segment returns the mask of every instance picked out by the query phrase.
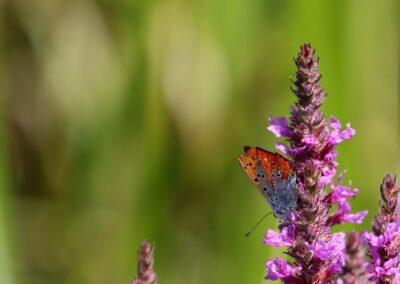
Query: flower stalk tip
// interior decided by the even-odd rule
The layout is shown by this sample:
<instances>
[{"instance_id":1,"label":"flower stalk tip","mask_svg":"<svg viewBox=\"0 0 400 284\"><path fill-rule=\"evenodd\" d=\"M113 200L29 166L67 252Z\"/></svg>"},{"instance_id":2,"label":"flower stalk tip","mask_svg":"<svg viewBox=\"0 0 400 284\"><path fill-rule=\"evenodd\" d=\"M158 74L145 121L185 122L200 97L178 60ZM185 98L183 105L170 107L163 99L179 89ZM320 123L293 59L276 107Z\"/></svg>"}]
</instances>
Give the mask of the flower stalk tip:
<instances>
[{"instance_id":1,"label":"flower stalk tip","mask_svg":"<svg viewBox=\"0 0 400 284\"><path fill-rule=\"evenodd\" d=\"M140 249L138 253L137 266L137 278L133 279L132 284L157 284L157 277L153 269L153 254L154 248L147 240L143 240L141 244Z\"/></svg>"},{"instance_id":2,"label":"flower stalk tip","mask_svg":"<svg viewBox=\"0 0 400 284\"><path fill-rule=\"evenodd\" d=\"M380 213L374 218L372 226L372 232L364 232L365 241L368 247L368 252L371 258L371 261L368 266L371 279L380 284L389 284L400 283L400 268L399 264L400 258L400 207L398 201L399 191L396 182L396 178L388 174L384 178L380 188L381 198Z\"/></svg>"}]
</instances>

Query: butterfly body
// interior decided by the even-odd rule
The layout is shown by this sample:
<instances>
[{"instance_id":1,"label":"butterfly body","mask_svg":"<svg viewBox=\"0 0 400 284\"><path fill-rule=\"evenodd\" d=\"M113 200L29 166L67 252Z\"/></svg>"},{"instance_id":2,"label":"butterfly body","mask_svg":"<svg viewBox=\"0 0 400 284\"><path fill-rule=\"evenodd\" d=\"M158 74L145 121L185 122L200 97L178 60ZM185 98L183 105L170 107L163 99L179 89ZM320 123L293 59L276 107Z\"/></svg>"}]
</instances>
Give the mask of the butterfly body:
<instances>
[{"instance_id":1,"label":"butterfly body","mask_svg":"<svg viewBox=\"0 0 400 284\"><path fill-rule=\"evenodd\" d=\"M290 212L296 208L297 201L296 186L296 175L290 163L286 158L279 154L270 152L258 147L252 147L246 146L244 149L245 154L238 157L241 166L251 180L256 186L258 190L265 198L270 205L274 214L280 221L284 222L288 219Z\"/></svg>"}]
</instances>

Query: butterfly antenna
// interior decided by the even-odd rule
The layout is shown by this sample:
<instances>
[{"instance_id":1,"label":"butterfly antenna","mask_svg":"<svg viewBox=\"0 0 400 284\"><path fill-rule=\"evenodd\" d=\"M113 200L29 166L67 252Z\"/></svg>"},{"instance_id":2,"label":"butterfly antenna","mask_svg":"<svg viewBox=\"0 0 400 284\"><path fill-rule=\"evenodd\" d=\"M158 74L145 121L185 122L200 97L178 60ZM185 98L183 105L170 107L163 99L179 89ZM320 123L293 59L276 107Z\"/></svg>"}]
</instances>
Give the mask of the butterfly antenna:
<instances>
[{"instance_id":1,"label":"butterfly antenna","mask_svg":"<svg viewBox=\"0 0 400 284\"><path fill-rule=\"evenodd\" d=\"M265 214L251 229L245 236L246 237L248 237L261 222L268 216L274 212L269 212Z\"/></svg>"}]
</instances>

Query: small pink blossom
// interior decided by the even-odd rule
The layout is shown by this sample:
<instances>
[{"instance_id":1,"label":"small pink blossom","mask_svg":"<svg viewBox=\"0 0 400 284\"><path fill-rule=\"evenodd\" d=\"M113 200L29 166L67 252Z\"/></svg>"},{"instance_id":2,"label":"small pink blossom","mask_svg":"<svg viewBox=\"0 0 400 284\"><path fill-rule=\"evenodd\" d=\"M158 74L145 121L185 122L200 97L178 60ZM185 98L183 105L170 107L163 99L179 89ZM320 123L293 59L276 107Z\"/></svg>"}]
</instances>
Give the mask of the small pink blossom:
<instances>
[{"instance_id":1,"label":"small pink blossom","mask_svg":"<svg viewBox=\"0 0 400 284\"><path fill-rule=\"evenodd\" d=\"M290 150L288 146L285 144L280 142L276 142L275 145L276 149L287 155L289 155L290 154Z\"/></svg>"},{"instance_id":2,"label":"small pink blossom","mask_svg":"<svg viewBox=\"0 0 400 284\"><path fill-rule=\"evenodd\" d=\"M343 186L343 177L346 171L344 171L338 176L338 185L331 184L332 191L326 198L327 202L332 204L336 203L338 206L338 210L328 218L328 223L333 225L338 224L345 222L353 223L357 224L361 224L364 218L368 213L367 209L354 214L350 214L351 210L351 206L347 200L348 198L352 198L356 196L358 192L357 188L352 189L350 186Z\"/></svg>"},{"instance_id":3,"label":"small pink blossom","mask_svg":"<svg viewBox=\"0 0 400 284\"><path fill-rule=\"evenodd\" d=\"M386 228L386 230L383 235L379 235L377 236L372 232L364 232L363 236L366 239L370 246L377 247L377 248L382 247L384 247L391 242L394 238L394 237L400 233L400 229L399 224L395 223L389 223Z\"/></svg>"},{"instance_id":4,"label":"small pink blossom","mask_svg":"<svg viewBox=\"0 0 400 284\"><path fill-rule=\"evenodd\" d=\"M270 125L267 129L273 133L276 137L286 137L288 138L292 136L292 133L290 129L289 128L287 121L285 117L276 117L278 118L269 117L269 121Z\"/></svg>"},{"instance_id":5,"label":"small pink blossom","mask_svg":"<svg viewBox=\"0 0 400 284\"><path fill-rule=\"evenodd\" d=\"M267 270L267 274L266 279L271 280L279 280L277 279L283 280L287 279L293 276L297 272L301 270L301 267L293 267L286 261L280 258L274 258L274 259L267 261L266 266Z\"/></svg>"},{"instance_id":6,"label":"small pink blossom","mask_svg":"<svg viewBox=\"0 0 400 284\"><path fill-rule=\"evenodd\" d=\"M398 263L399 261L396 256L396 258L389 259L389 260L383 263L382 263L381 259L377 259L377 261L373 264L375 265L369 264L367 267L370 273L370 278L373 280L377 280L385 276L391 276L396 275L397 279L399 277L400 267L398 267Z\"/></svg>"},{"instance_id":7,"label":"small pink blossom","mask_svg":"<svg viewBox=\"0 0 400 284\"><path fill-rule=\"evenodd\" d=\"M332 234L331 239L328 241L321 240L317 240L312 244L308 246L308 250L312 253L318 258L323 261L330 261L334 264L338 263L342 265L344 263L345 243L345 233L341 232L339 233Z\"/></svg>"},{"instance_id":8,"label":"small pink blossom","mask_svg":"<svg viewBox=\"0 0 400 284\"><path fill-rule=\"evenodd\" d=\"M333 116L331 116L331 120L330 127L331 127L330 140L331 144L335 146L336 145L344 141L349 139L353 136L355 135L355 130L351 127L350 123L346 124L346 129L342 130L341 129L341 125L340 121Z\"/></svg>"},{"instance_id":9,"label":"small pink blossom","mask_svg":"<svg viewBox=\"0 0 400 284\"><path fill-rule=\"evenodd\" d=\"M306 135L302 138L301 142L307 146L308 147L314 148L315 147L319 145L319 142L317 138L313 135Z\"/></svg>"},{"instance_id":10,"label":"small pink blossom","mask_svg":"<svg viewBox=\"0 0 400 284\"><path fill-rule=\"evenodd\" d=\"M267 232L263 240L264 244L270 245L275 247L288 246L292 245L294 241L294 229L295 231L294 225L291 224L282 228L281 232L279 233L275 231L271 230L267 230Z\"/></svg>"}]
</instances>

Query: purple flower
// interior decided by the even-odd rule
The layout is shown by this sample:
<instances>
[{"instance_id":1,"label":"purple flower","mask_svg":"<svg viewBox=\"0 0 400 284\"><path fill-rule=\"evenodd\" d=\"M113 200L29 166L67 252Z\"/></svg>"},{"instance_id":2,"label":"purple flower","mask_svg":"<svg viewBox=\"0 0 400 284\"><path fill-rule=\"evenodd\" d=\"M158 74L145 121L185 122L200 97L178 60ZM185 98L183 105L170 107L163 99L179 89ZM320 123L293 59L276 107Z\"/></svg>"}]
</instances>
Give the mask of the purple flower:
<instances>
[{"instance_id":1,"label":"purple flower","mask_svg":"<svg viewBox=\"0 0 400 284\"><path fill-rule=\"evenodd\" d=\"M264 244L270 245L275 247L288 246L292 245L294 241L294 231L295 229L293 225L288 225L283 228L280 233L278 233L272 230L268 230L263 240Z\"/></svg>"},{"instance_id":2,"label":"purple flower","mask_svg":"<svg viewBox=\"0 0 400 284\"><path fill-rule=\"evenodd\" d=\"M296 272L300 271L302 267L293 267L286 261L280 258L274 258L274 259L267 261L266 266L267 270L267 274L266 279L273 280L285 280L294 276Z\"/></svg>"},{"instance_id":3,"label":"purple flower","mask_svg":"<svg viewBox=\"0 0 400 284\"><path fill-rule=\"evenodd\" d=\"M280 142L276 142L275 145L276 148L283 153L287 155L289 155L290 151L289 147L285 144Z\"/></svg>"},{"instance_id":4,"label":"purple flower","mask_svg":"<svg viewBox=\"0 0 400 284\"><path fill-rule=\"evenodd\" d=\"M371 279L378 281L380 283L399 283L394 281L399 278L400 243L400 218L399 220L400 212L398 198L399 191L396 185L396 179L387 174L384 178L380 188L382 201L379 215L374 218L372 229L372 232L364 232L363 236L372 260L369 265L368 268L370 272Z\"/></svg>"},{"instance_id":5,"label":"purple flower","mask_svg":"<svg viewBox=\"0 0 400 284\"><path fill-rule=\"evenodd\" d=\"M320 183L324 185L331 184L333 180L335 175L336 175L336 172L335 167L337 166L333 167L326 166L320 170L322 174L320 179Z\"/></svg>"},{"instance_id":6,"label":"purple flower","mask_svg":"<svg viewBox=\"0 0 400 284\"><path fill-rule=\"evenodd\" d=\"M398 277L399 277L400 267L399 269L398 264L399 260L396 258L389 259L388 261L382 263L382 260L378 258L374 264L370 264L368 265L368 269L370 273L370 278L373 280L377 280L383 278L385 278L389 276L391 278L396 275Z\"/></svg>"},{"instance_id":7,"label":"purple flower","mask_svg":"<svg viewBox=\"0 0 400 284\"><path fill-rule=\"evenodd\" d=\"M321 166L321 184L331 184L335 175L338 164L335 160L337 153L334 148L340 143L351 138L355 135L355 131L348 122L345 129L341 130L341 124L339 120L332 116L329 130L328 124L323 118L322 114L318 113L311 114L309 118L304 118L312 122L317 118L321 119L318 131L310 131L310 127L304 124L304 122L298 122L300 114L296 108L292 107L291 125L288 125L286 118L282 117L274 118L270 117L269 120L270 125L267 129L271 131L276 137L283 137L288 138L291 143L291 148L283 143L279 142L275 144L276 148L283 153L293 157L295 161L300 160L313 159L317 154L320 156L319 160L324 163ZM302 165L298 166L301 170ZM294 125L295 122L300 125Z\"/></svg>"},{"instance_id":8,"label":"purple flower","mask_svg":"<svg viewBox=\"0 0 400 284\"><path fill-rule=\"evenodd\" d=\"M323 261L330 261L333 263L338 263L342 265L344 264L344 260L345 238L345 234L341 232L337 233L331 235L331 239L329 241L319 240L314 241L314 243L308 246L308 250L316 257Z\"/></svg>"},{"instance_id":9,"label":"purple flower","mask_svg":"<svg viewBox=\"0 0 400 284\"><path fill-rule=\"evenodd\" d=\"M310 134L309 135L305 135L302 139L301 142L308 147L313 148L314 148L318 147L319 143L318 139L314 136Z\"/></svg>"},{"instance_id":10,"label":"purple flower","mask_svg":"<svg viewBox=\"0 0 400 284\"><path fill-rule=\"evenodd\" d=\"M277 137L284 137L288 143L279 142L275 144L277 149L292 158L292 163L297 175L297 192L298 198L295 213L296 218L280 228L280 233L268 229L263 243L274 246L285 246L289 249L287 253L295 259L297 267L302 267L302 271L298 275L299 283L325 283L334 277L341 269L344 264L345 238L345 233L330 233L330 226L344 222L361 223L367 212L363 211L351 215L351 207L347 200L355 196L358 191L342 185L343 175L340 175L338 185L332 185L338 167L336 146L340 143L351 138L355 134L355 130L348 123L343 130L339 120L332 116L329 123L325 118L320 107L325 98L325 92L319 83L321 76L318 70L318 62L310 45L306 44L300 47L300 52L295 61L297 67L296 78L293 82L295 86L293 92L299 100L290 108L291 114L288 120L282 117L269 119L270 126L267 128ZM331 206L338 204L338 210L330 215ZM328 194L326 190L326 185L331 185L332 192ZM268 262L269 266L276 268L277 264L273 262ZM282 279L282 277L271 277L277 279Z\"/></svg>"},{"instance_id":11,"label":"purple flower","mask_svg":"<svg viewBox=\"0 0 400 284\"><path fill-rule=\"evenodd\" d=\"M351 129L350 123L346 124L346 129L342 130L341 129L341 124L339 120L332 116L331 117L331 121L330 125L331 129L330 136L329 142L330 140L331 145L335 146L340 143L351 138L351 137L355 135L355 131L352 127Z\"/></svg>"},{"instance_id":12,"label":"purple flower","mask_svg":"<svg viewBox=\"0 0 400 284\"><path fill-rule=\"evenodd\" d=\"M334 162L334 160L337 156L337 151L333 150L329 152L324 156L324 161L328 163L333 162Z\"/></svg>"},{"instance_id":13,"label":"purple flower","mask_svg":"<svg viewBox=\"0 0 400 284\"><path fill-rule=\"evenodd\" d=\"M400 227L399 229L399 224L393 223L389 223L386 228L386 230L383 235L378 235L377 237L374 233L370 232L372 233L365 232L364 235L365 238L371 246L379 248L380 247L384 247L390 243L399 233Z\"/></svg>"},{"instance_id":14,"label":"purple flower","mask_svg":"<svg viewBox=\"0 0 400 284\"><path fill-rule=\"evenodd\" d=\"M350 186L343 186L343 177L346 171L344 171L338 176L338 185L331 184L332 191L327 197L327 201L332 204L336 203L338 206L338 210L332 215L328 219L328 223L332 225L341 223L346 222L361 224L364 218L368 214L367 210L362 211L355 214L350 214L351 210L351 206L347 200L347 198L352 198L356 196L358 192L357 187L352 190Z\"/></svg>"},{"instance_id":15,"label":"purple flower","mask_svg":"<svg viewBox=\"0 0 400 284\"><path fill-rule=\"evenodd\" d=\"M355 187L352 191L351 188L351 183L349 187L345 186L343 186L343 178L346 171L344 171L339 175L338 179L338 183L337 185L331 184L332 192L332 201L335 202L339 202L340 200L344 200L347 198L355 197L358 193L358 189L356 188Z\"/></svg>"},{"instance_id":16,"label":"purple flower","mask_svg":"<svg viewBox=\"0 0 400 284\"><path fill-rule=\"evenodd\" d=\"M362 249L350 245L358 243L358 237L352 237L347 250L344 232L332 233L331 226L345 222L361 223L368 211L351 213L351 206L347 199L356 197L358 190L342 184L344 172L339 176L337 185L333 182L336 175L336 170L338 166L336 146L355 135L355 131L348 123L344 129L339 120L332 116L328 122L321 110L321 105L325 99L325 91L320 85L321 76L318 70L319 60L315 58L314 51L310 44L305 44L300 47L300 51L295 61L297 69L293 82L294 86L292 90L297 100L290 108L290 117L269 117L269 129L276 137L286 139L275 144L276 148L291 159L291 165L296 175L296 202L291 213L291 218L280 224L279 231L268 230L263 240L265 244L277 247L287 246L286 253L294 259L292 265L284 260L277 258L267 261L267 279L274 280L279 279L288 284L299 283L332 283L337 277L342 276L339 282L350 279L356 275L367 275L366 271L358 273L364 265ZM353 258L346 263L346 250L353 253ZM266 192L266 198L274 198L274 192ZM287 190L286 180L282 180L282 190ZM337 204L337 210L332 213L330 209ZM342 274L342 268L346 264L346 274ZM326 191L330 184L332 192ZM280 202L285 202L284 197ZM259 178L255 177L256 183ZM359 263L355 264L356 258Z\"/></svg>"},{"instance_id":17,"label":"purple flower","mask_svg":"<svg viewBox=\"0 0 400 284\"><path fill-rule=\"evenodd\" d=\"M292 133L289 128L288 125L287 121L285 117L279 117L277 118L269 117L269 121L270 125L267 129L271 131L276 137L286 137L288 138L292 136Z\"/></svg>"},{"instance_id":18,"label":"purple flower","mask_svg":"<svg viewBox=\"0 0 400 284\"><path fill-rule=\"evenodd\" d=\"M364 210L354 214L348 214L351 210L350 204L347 201L338 203L338 210L333 215L329 217L328 222L329 223L334 224L338 224L346 222L348 223L361 224L368 213L368 210Z\"/></svg>"}]
</instances>

